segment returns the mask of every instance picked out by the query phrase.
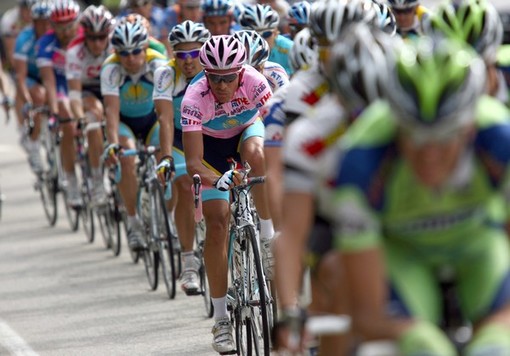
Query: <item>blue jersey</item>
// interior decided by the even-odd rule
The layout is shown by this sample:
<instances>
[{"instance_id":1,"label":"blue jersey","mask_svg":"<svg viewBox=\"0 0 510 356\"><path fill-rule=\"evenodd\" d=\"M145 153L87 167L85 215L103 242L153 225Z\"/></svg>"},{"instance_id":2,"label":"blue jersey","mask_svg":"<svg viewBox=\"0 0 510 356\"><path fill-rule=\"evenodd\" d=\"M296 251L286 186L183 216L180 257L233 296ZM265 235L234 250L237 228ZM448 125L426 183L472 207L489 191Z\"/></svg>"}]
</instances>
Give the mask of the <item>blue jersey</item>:
<instances>
[{"instance_id":1,"label":"blue jersey","mask_svg":"<svg viewBox=\"0 0 510 356\"><path fill-rule=\"evenodd\" d=\"M36 43L37 40L35 31L33 27L29 26L22 30L16 39L15 46L14 58L23 61L27 63L27 76L35 80L39 80L39 70L36 63L37 54Z\"/></svg>"},{"instance_id":2,"label":"blue jersey","mask_svg":"<svg viewBox=\"0 0 510 356\"><path fill-rule=\"evenodd\" d=\"M289 76L293 73L292 67L291 67L289 59L289 54L290 50L293 45L293 41L281 35L278 35L275 40L275 46L271 50L270 55L268 59L269 61L278 63L283 67Z\"/></svg>"},{"instance_id":3,"label":"blue jersey","mask_svg":"<svg viewBox=\"0 0 510 356\"><path fill-rule=\"evenodd\" d=\"M66 60L66 50L62 48L61 44L53 31L51 31L42 36L36 43L37 51L37 57L36 62L38 68L45 67L52 67L54 70L57 88L57 93L67 93L67 82L65 74Z\"/></svg>"}]
</instances>

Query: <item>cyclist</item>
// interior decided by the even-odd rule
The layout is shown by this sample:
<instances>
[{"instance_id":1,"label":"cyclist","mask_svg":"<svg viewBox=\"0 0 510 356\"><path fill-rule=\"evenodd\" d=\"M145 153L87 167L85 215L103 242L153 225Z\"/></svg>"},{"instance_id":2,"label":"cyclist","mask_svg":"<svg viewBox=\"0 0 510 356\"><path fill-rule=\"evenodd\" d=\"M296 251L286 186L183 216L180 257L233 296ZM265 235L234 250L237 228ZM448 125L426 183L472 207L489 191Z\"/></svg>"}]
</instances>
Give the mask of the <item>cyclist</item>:
<instances>
[{"instance_id":1,"label":"cyclist","mask_svg":"<svg viewBox=\"0 0 510 356\"><path fill-rule=\"evenodd\" d=\"M288 84L289 78L283 67L277 63L268 60L270 52L269 44L256 31L246 30L238 31L233 36L243 43L247 51L247 64L253 67L263 74L267 80L273 93L277 92L281 88Z\"/></svg>"},{"instance_id":2,"label":"cyclist","mask_svg":"<svg viewBox=\"0 0 510 356\"><path fill-rule=\"evenodd\" d=\"M16 106L23 106L25 113L34 106L40 107L47 102L46 90L42 84L39 74L39 70L36 64L36 41L46 33L50 26L49 19L52 11L50 2L44 1L39 1L32 6L32 13L33 25L25 28L18 36L16 40L14 58L14 67L16 75L17 99L20 103ZM24 139L24 145L28 152L28 158L30 166L34 173L40 173L43 168L40 153L40 144L39 140L40 124L40 114L34 118L34 126L30 136ZM28 134L25 131L23 135Z\"/></svg>"},{"instance_id":3,"label":"cyclist","mask_svg":"<svg viewBox=\"0 0 510 356\"><path fill-rule=\"evenodd\" d=\"M59 119L62 132L61 151L63 169L65 173L68 205L79 206L81 202L81 195L75 173L74 124L69 119L71 115L67 94L67 83L65 75L65 52L72 39L78 34L78 18L80 10L79 6L74 0L60 0L53 4L50 20L53 31L46 34L36 41L37 53L37 58L36 62L39 69L43 85L46 89L49 109L52 116Z\"/></svg>"},{"instance_id":4,"label":"cyclist","mask_svg":"<svg viewBox=\"0 0 510 356\"><path fill-rule=\"evenodd\" d=\"M287 15L287 21L289 25L290 33L290 38L294 39L297 33L308 26L309 22L309 17L311 5L308 1L301 1L293 3L289 9Z\"/></svg>"},{"instance_id":5,"label":"cyclist","mask_svg":"<svg viewBox=\"0 0 510 356\"><path fill-rule=\"evenodd\" d=\"M289 51L292 46L293 41L279 34L278 28L279 20L279 14L268 5L255 4L245 6L239 17L239 22L243 29L257 31L268 43L271 50L269 60L277 63L284 67L289 76L293 73L289 63L288 56Z\"/></svg>"},{"instance_id":6,"label":"cyclist","mask_svg":"<svg viewBox=\"0 0 510 356\"><path fill-rule=\"evenodd\" d=\"M106 116L107 138L109 145L105 150L106 164L117 164L116 154L120 148L135 148L135 139L142 139L144 143L156 146L160 145L160 156L165 157L171 157L171 144L168 144L170 135L167 131L168 125L159 126L152 99L154 71L168 62L167 58L161 54L149 48L149 36L146 27L139 21L132 22L122 21L114 27L111 42L115 52L105 60L100 73L101 93L103 97ZM128 217L128 244L131 250L138 250L143 247L143 227L139 217L136 213L137 187L137 180L134 157L124 157L120 159L122 168L122 176L119 185L120 192L125 205Z\"/></svg>"},{"instance_id":7,"label":"cyclist","mask_svg":"<svg viewBox=\"0 0 510 356\"><path fill-rule=\"evenodd\" d=\"M346 288L342 284L341 273L342 267L333 251L331 225L333 212L329 208L329 198L332 193L326 184L317 184L317 174L325 180L329 173L321 162L328 162L335 151L334 144L367 105L381 97L381 88L387 77L387 68L394 58L393 49L399 43L381 30L361 22L352 24L346 27L331 49L326 71L333 93L342 93L337 97L332 94L325 95L318 104L287 126L283 152L283 160L285 168L285 187L282 230L276 241L276 259L277 293L280 299L283 326L279 332L283 346L297 352L298 345L292 346L284 333L290 329L289 318L300 318L297 296L300 289L302 266L305 261L302 256L307 255L306 262L312 273L311 285L312 301L308 309L310 313L325 312L344 314L348 312L345 295ZM326 354L346 354L349 346L345 337L329 337L321 339L320 352ZM307 254L307 240L309 244Z\"/></svg>"},{"instance_id":8,"label":"cyclist","mask_svg":"<svg viewBox=\"0 0 510 356\"><path fill-rule=\"evenodd\" d=\"M120 18L119 23L126 21L132 23L139 22L146 28L149 35L149 48L150 48L166 56L168 52L166 46L161 42L157 39L150 35L151 31L151 26L148 20L143 16L139 14L135 13L131 13L124 17Z\"/></svg>"},{"instance_id":9,"label":"cyclist","mask_svg":"<svg viewBox=\"0 0 510 356\"><path fill-rule=\"evenodd\" d=\"M164 28L166 27L164 10L160 7L153 4L153 0L127 0L127 8L125 11L121 12L120 17L128 16L131 13L140 15L147 19L150 25L149 30L149 34L153 37L160 41L166 41L166 38L164 37L164 33L169 32Z\"/></svg>"},{"instance_id":10,"label":"cyclist","mask_svg":"<svg viewBox=\"0 0 510 356\"><path fill-rule=\"evenodd\" d=\"M397 33L404 38L414 39L423 34L421 22L428 16L428 11L424 6L420 4L420 0L387 0L395 16L397 24Z\"/></svg>"},{"instance_id":11,"label":"cyclist","mask_svg":"<svg viewBox=\"0 0 510 356\"><path fill-rule=\"evenodd\" d=\"M165 15L164 37L167 38L171 29L187 20L197 23L202 21L202 17L201 0L177 0L176 3L164 9ZM171 53L170 48L169 49L168 53Z\"/></svg>"},{"instance_id":12,"label":"cyclist","mask_svg":"<svg viewBox=\"0 0 510 356\"><path fill-rule=\"evenodd\" d=\"M213 36L220 35L226 35L233 34L235 29L234 27L233 6L231 0L205 0L202 5L203 19L204 26L210 31Z\"/></svg>"},{"instance_id":13,"label":"cyclist","mask_svg":"<svg viewBox=\"0 0 510 356\"><path fill-rule=\"evenodd\" d=\"M84 31L70 44L66 54L66 77L69 90L70 104L73 118L77 120L84 120L87 126L82 128L87 134L89 159L91 167L91 190L92 204L98 206L106 203L106 193L104 187L102 169L100 160L103 149L103 137L101 125L104 113L100 88L100 73L101 65L111 52L109 37L113 24L113 15L103 6L97 7L91 4L81 15L80 22Z\"/></svg>"},{"instance_id":14,"label":"cyclist","mask_svg":"<svg viewBox=\"0 0 510 356\"><path fill-rule=\"evenodd\" d=\"M504 102L508 102L508 94L506 84L503 75L497 68L497 52L502 43L503 31L503 26L499 15L496 9L489 1L483 0L465 0L456 4L446 3L440 5L433 15L428 18L424 23L424 27L427 33L434 34L438 32L447 36L455 38L468 44L473 47L478 54L483 58L486 65L488 77L487 88L487 92Z\"/></svg>"},{"instance_id":15,"label":"cyclist","mask_svg":"<svg viewBox=\"0 0 510 356\"><path fill-rule=\"evenodd\" d=\"M276 93L267 105L268 109L264 111L264 121L266 128L264 146L270 148L273 155L281 155L277 152L281 149L284 132L284 124L291 122L310 108L316 105L329 90L329 85L323 73L320 65L311 65L305 70L300 70L295 73L286 87ZM330 44L334 42L346 26L351 23L360 21L373 23L376 16L375 7L366 7L362 0L327 0L313 3L310 14L310 29L318 44L317 50L320 61L324 62L327 58ZM273 185L272 180L279 181L275 176L282 175L273 170L273 176L269 181L269 188L272 192L271 197L272 201L271 208L273 209L272 216L278 229L281 218L281 192L281 187ZM301 48L301 53L307 53L306 49L299 45L303 42L299 42L297 49ZM308 58L300 57L299 62L305 62Z\"/></svg>"},{"instance_id":16,"label":"cyclist","mask_svg":"<svg viewBox=\"0 0 510 356\"><path fill-rule=\"evenodd\" d=\"M7 67L12 69L14 64L14 54L16 38L23 28L31 24L31 7L37 1L33 0L17 0L17 4L16 7L10 9L5 12L0 21L0 31L2 38L4 54Z\"/></svg>"},{"instance_id":17,"label":"cyclist","mask_svg":"<svg viewBox=\"0 0 510 356\"><path fill-rule=\"evenodd\" d=\"M183 140L187 169L190 175L199 174L205 187L202 195L204 216L206 224L206 235L204 256L214 310L213 345L214 350L220 353L234 352L235 348L230 320L227 315L226 297L227 291L227 240L229 216L229 189L241 182L242 172L230 169L227 159L232 157L249 162L252 168L251 174L256 176L264 175L263 136L264 127L260 117L259 110L272 95L269 85L263 75L250 66L245 65L247 55L244 46L234 36L214 36L203 45L200 51L200 60L205 72L204 76L191 83L186 92L181 107L181 122L183 130ZM259 185L252 190L254 200L260 220L260 236L263 267L270 276L273 262L270 246L274 232L267 205L264 185Z\"/></svg>"},{"instance_id":18,"label":"cyclist","mask_svg":"<svg viewBox=\"0 0 510 356\"><path fill-rule=\"evenodd\" d=\"M401 355L457 355L456 350L439 327L441 308L437 274L446 267L454 272L461 313L474 325L474 333L464 355L502 355L510 353L510 249L508 237L503 227L507 216L506 210L510 154L507 143L510 138L509 112L500 102L483 94L485 90L486 73L483 61L468 47L455 40L435 41L425 37L415 44L406 46L398 57L384 89L388 102L373 103L341 138L342 159L334 179L335 243L341 249L351 302L355 331L364 338L387 338L396 340ZM426 91L428 95L414 95Z\"/></svg>"},{"instance_id":19,"label":"cyclist","mask_svg":"<svg viewBox=\"0 0 510 356\"><path fill-rule=\"evenodd\" d=\"M191 21L186 21L173 28L169 35L169 39L175 58L169 61L166 66L161 67L156 70L154 79L155 85L153 95L156 110L160 124L168 126L167 131L174 134L168 138L173 144L172 155L175 166L174 186L176 187L177 201L175 208L175 219L178 235L181 245L182 263L184 267L181 279L181 286L186 295L193 295L200 292L200 284L198 272L199 265L195 257L193 248L194 240L194 207L190 187L193 181L187 174L183 152L181 117L181 103L189 83L202 69L199 59L199 51L201 47L211 36L209 31L200 23L195 23ZM168 158L157 167L167 171L171 170L171 164Z\"/></svg>"}]
</instances>

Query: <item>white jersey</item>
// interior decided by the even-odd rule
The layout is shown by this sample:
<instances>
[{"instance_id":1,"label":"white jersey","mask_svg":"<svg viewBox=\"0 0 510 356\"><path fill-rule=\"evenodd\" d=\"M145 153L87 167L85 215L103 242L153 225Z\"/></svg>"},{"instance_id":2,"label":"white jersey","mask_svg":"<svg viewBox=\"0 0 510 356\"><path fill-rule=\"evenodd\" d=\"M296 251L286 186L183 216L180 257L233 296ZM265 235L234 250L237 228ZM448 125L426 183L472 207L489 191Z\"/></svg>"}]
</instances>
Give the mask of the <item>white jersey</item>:
<instances>
[{"instance_id":1,"label":"white jersey","mask_svg":"<svg viewBox=\"0 0 510 356\"><path fill-rule=\"evenodd\" d=\"M312 107L317 104L322 97L328 92L329 87L326 79L319 71L317 66L306 70L300 70L293 75L288 85L277 91L267 104L263 113L265 128L265 146L281 146L283 135L284 126L291 122Z\"/></svg>"},{"instance_id":2,"label":"white jersey","mask_svg":"<svg viewBox=\"0 0 510 356\"><path fill-rule=\"evenodd\" d=\"M309 109L301 116L292 122L286 129L286 134L283 146L283 163L287 168L285 172L285 191L300 192L313 194L319 202L328 202L332 199L321 199L322 196L328 197L330 193L325 182L336 170L339 152L336 143L346 130L348 124L346 112L333 94L327 94L314 106ZM318 203L318 213L328 219L327 213L331 211L322 203Z\"/></svg>"},{"instance_id":3,"label":"white jersey","mask_svg":"<svg viewBox=\"0 0 510 356\"><path fill-rule=\"evenodd\" d=\"M273 93L275 93L281 88L285 86L289 83L289 77L283 66L275 62L267 61L264 63L263 74L267 80Z\"/></svg>"},{"instance_id":4,"label":"white jersey","mask_svg":"<svg viewBox=\"0 0 510 356\"><path fill-rule=\"evenodd\" d=\"M110 44L107 49L102 55L95 57L90 53L85 44L85 35L80 35L70 44L66 53L66 80L81 80L83 88L92 87L100 88L100 77L101 67L106 58L112 53Z\"/></svg>"}]
</instances>

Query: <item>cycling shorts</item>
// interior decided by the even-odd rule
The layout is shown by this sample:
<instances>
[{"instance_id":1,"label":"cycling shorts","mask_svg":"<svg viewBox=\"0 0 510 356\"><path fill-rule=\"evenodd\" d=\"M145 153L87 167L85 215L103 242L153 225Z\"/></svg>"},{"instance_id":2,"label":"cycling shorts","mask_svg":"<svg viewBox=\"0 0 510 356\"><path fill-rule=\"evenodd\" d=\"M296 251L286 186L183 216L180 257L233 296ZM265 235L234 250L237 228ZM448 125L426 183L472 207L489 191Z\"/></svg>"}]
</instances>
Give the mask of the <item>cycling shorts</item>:
<instances>
[{"instance_id":1,"label":"cycling shorts","mask_svg":"<svg viewBox=\"0 0 510 356\"><path fill-rule=\"evenodd\" d=\"M152 113L144 117L134 118L130 118L120 115L119 131L119 135L135 140L140 139L147 145L159 146L159 123L156 116L156 112L152 112Z\"/></svg>"},{"instance_id":2,"label":"cycling shorts","mask_svg":"<svg viewBox=\"0 0 510 356\"><path fill-rule=\"evenodd\" d=\"M239 152L241 144L250 137L264 137L264 123L258 119L249 126L241 133L233 137L227 139L215 138L211 136L203 135L204 154L203 163L210 169L219 175L231 169L228 160L232 158L239 162L241 161ZM229 192L223 192L214 188L204 186L202 198L203 201L219 199L230 201L230 196Z\"/></svg>"},{"instance_id":3,"label":"cycling shorts","mask_svg":"<svg viewBox=\"0 0 510 356\"><path fill-rule=\"evenodd\" d=\"M478 321L502 308L510 302L510 260L508 252L510 248L508 238L502 230L497 228L487 228L480 232L476 232L478 239L466 239L464 246L456 246L455 254L451 254L447 266L453 269L455 276L455 284L461 311L473 323ZM391 292L388 308L389 313L396 316L411 316L415 318L429 321L437 325L441 319L442 313L442 299L439 284L438 270L446 264L439 265L426 259L424 255L409 245L392 241L385 241L384 245L386 257L386 261L391 283Z\"/></svg>"}]
</instances>

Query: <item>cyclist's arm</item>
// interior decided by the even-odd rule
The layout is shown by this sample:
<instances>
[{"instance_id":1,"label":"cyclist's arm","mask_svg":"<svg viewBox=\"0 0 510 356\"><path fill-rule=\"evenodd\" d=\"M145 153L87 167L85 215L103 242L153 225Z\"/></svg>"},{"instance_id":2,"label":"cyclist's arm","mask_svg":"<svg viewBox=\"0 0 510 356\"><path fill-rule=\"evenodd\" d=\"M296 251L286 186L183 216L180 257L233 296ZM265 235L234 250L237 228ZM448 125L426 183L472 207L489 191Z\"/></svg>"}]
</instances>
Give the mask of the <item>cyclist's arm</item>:
<instances>
[{"instance_id":1,"label":"cyclist's arm","mask_svg":"<svg viewBox=\"0 0 510 356\"><path fill-rule=\"evenodd\" d=\"M28 88L26 84L27 72L28 74L28 68L26 60L18 59L20 58L14 58L14 67L16 75L16 84L18 91L18 95L20 95L22 102L32 104L32 99Z\"/></svg>"},{"instance_id":2,"label":"cyclist's arm","mask_svg":"<svg viewBox=\"0 0 510 356\"><path fill-rule=\"evenodd\" d=\"M46 88L48 100L48 105L51 113L58 113L58 104L56 82L55 74L52 66L44 66L40 68L39 66L41 79L44 87Z\"/></svg>"},{"instance_id":3,"label":"cyclist's arm","mask_svg":"<svg viewBox=\"0 0 510 356\"><path fill-rule=\"evenodd\" d=\"M112 95L104 95L104 104L106 116L106 127L107 141L110 143L119 143L118 133L119 127L119 122L120 104L120 100L118 96Z\"/></svg>"},{"instance_id":4,"label":"cyclist's arm","mask_svg":"<svg viewBox=\"0 0 510 356\"><path fill-rule=\"evenodd\" d=\"M70 103L72 114L75 119L84 118L84 112L81 95L82 95L82 85L81 80L77 79L68 79L67 82L69 93Z\"/></svg>"},{"instance_id":5,"label":"cyclist's arm","mask_svg":"<svg viewBox=\"0 0 510 356\"><path fill-rule=\"evenodd\" d=\"M154 78L154 83L153 97L155 108L160 126L160 130L159 134L161 154L163 156L171 156L172 152L174 132L174 113L172 92L174 87L174 73L169 67L160 67L155 71Z\"/></svg>"},{"instance_id":6,"label":"cyclist's arm","mask_svg":"<svg viewBox=\"0 0 510 356\"><path fill-rule=\"evenodd\" d=\"M183 143L186 160L186 164L187 170L190 176L197 174L200 174L203 186L212 186L215 181L220 177L210 170L202 164L203 154L203 142L202 131L191 131L189 132L183 132Z\"/></svg>"}]
</instances>

